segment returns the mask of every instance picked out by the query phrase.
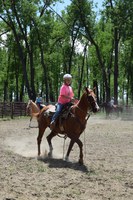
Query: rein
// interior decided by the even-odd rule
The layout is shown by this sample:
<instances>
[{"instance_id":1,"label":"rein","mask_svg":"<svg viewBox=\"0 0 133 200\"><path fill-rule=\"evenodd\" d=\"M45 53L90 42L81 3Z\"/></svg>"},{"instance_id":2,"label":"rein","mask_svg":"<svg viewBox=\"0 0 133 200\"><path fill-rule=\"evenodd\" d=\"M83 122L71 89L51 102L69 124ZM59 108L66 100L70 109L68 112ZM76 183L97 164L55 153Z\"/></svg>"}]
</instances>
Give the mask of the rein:
<instances>
[{"instance_id":1,"label":"rein","mask_svg":"<svg viewBox=\"0 0 133 200\"><path fill-rule=\"evenodd\" d=\"M80 121L79 117L77 117L74 113L74 117L76 118L80 125L83 132L85 130L87 121L89 119L90 115L90 114L85 112L81 109L85 114L86 116L84 121L82 123L81 120ZM73 113L71 113L72 114L73 116ZM78 106L78 108L79 108L79 107ZM87 117L87 115L88 115L88 116Z\"/></svg>"},{"instance_id":2,"label":"rein","mask_svg":"<svg viewBox=\"0 0 133 200\"><path fill-rule=\"evenodd\" d=\"M88 114L77 105L74 107L76 107L80 110L86 115Z\"/></svg>"},{"instance_id":3,"label":"rein","mask_svg":"<svg viewBox=\"0 0 133 200\"><path fill-rule=\"evenodd\" d=\"M90 117L90 114L92 112L92 109L89 112L86 112L80 108L78 105L75 105L74 107L79 109L79 110L82 111L82 113L84 113L85 114L85 116L87 116L85 117L86 118L86 122L89 118ZM74 109L74 114L75 114L75 109ZM72 108L73 108L73 107ZM87 117L87 118L86 117Z\"/></svg>"}]
</instances>

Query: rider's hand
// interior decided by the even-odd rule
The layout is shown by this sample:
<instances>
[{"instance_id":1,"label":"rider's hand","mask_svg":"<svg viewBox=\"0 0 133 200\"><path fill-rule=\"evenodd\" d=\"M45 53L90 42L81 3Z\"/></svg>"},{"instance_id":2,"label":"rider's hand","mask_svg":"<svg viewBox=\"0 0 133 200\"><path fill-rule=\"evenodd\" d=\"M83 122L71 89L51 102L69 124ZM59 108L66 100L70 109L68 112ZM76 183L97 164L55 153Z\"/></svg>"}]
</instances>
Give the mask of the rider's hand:
<instances>
[{"instance_id":1,"label":"rider's hand","mask_svg":"<svg viewBox=\"0 0 133 200\"><path fill-rule=\"evenodd\" d=\"M75 99L73 98L71 98L71 103L75 103Z\"/></svg>"}]
</instances>

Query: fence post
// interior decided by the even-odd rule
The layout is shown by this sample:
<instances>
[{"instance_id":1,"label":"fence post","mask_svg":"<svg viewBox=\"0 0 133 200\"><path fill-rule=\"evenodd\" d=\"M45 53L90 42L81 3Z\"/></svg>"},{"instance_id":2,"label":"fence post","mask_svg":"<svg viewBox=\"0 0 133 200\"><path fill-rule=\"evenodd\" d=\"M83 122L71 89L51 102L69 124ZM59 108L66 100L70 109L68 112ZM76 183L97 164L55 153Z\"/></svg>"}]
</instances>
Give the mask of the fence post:
<instances>
[{"instance_id":1,"label":"fence post","mask_svg":"<svg viewBox=\"0 0 133 200\"><path fill-rule=\"evenodd\" d=\"M4 107L4 103L2 103L2 117L3 119L3 115Z\"/></svg>"},{"instance_id":2,"label":"fence post","mask_svg":"<svg viewBox=\"0 0 133 200\"><path fill-rule=\"evenodd\" d=\"M11 119L13 119L13 112L14 114L13 109L14 109L13 102L11 102Z\"/></svg>"}]
</instances>

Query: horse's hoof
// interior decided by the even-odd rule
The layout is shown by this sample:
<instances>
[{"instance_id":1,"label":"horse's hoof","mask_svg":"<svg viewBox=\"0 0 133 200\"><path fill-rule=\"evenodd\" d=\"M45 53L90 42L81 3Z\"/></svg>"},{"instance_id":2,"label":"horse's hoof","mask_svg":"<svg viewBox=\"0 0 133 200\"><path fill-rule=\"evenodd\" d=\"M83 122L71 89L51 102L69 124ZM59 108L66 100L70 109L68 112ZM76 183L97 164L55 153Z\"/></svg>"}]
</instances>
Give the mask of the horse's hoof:
<instances>
[{"instance_id":1,"label":"horse's hoof","mask_svg":"<svg viewBox=\"0 0 133 200\"><path fill-rule=\"evenodd\" d=\"M50 158L52 158L52 153L50 151L48 154L49 159Z\"/></svg>"},{"instance_id":2,"label":"horse's hoof","mask_svg":"<svg viewBox=\"0 0 133 200\"><path fill-rule=\"evenodd\" d=\"M65 156L64 160L67 162L69 162L69 157L67 156Z\"/></svg>"},{"instance_id":3,"label":"horse's hoof","mask_svg":"<svg viewBox=\"0 0 133 200\"><path fill-rule=\"evenodd\" d=\"M85 164L83 162L83 159L79 159L79 164L81 165Z\"/></svg>"},{"instance_id":4,"label":"horse's hoof","mask_svg":"<svg viewBox=\"0 0 133 200\"><path fill-rule=\"evenodd\" d=\"M37 155L37 160L40 161L42 161L42 157L39 155L38 157Z\"/></svg>"}]
</instances>

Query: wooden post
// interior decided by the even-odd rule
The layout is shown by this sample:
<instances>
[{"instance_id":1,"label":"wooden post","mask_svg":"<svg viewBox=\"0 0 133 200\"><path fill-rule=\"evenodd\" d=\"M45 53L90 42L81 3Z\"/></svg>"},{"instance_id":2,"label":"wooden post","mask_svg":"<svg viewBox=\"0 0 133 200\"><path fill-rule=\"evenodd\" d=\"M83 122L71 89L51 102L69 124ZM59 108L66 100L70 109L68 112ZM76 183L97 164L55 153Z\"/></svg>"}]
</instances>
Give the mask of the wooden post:
<instances>
[{"instance_id":1,"label":"wooden post","mask_svg":"<svg viewBox=\"0 0 133 200\"><path fill-rule=\"evenodd\" d=\"M11 102L11 119L13 119L13 114L14 112L13 113L14 109L13 111L14 107L13 102Z\"/></svg>"}]
</instances>

